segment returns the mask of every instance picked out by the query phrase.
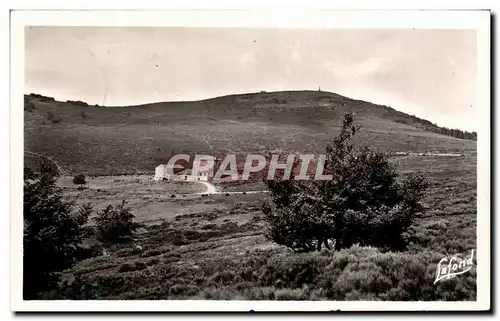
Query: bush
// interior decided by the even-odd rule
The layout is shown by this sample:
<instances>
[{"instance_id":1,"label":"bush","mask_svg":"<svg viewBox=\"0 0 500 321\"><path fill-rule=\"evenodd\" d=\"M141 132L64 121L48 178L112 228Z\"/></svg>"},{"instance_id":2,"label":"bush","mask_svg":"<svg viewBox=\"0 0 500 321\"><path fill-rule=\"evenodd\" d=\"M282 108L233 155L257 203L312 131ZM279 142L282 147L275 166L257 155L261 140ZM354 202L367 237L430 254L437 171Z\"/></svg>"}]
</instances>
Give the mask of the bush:
<instances>
[{"instance_id":1,"label":"bush","mask_svg":"<svg viewBox=\"0 0 500 321\"><path fill-rule=\"evenodd\" d=\"M89 105L85 102L81 101L76 100L78 101L67 100L67 103L83 107L87 107Z\"/></svg>"},{"instance_id":2,"label":"bush","mask_svg":"<svg viewBox=\"0 0 500 321\"><path fill-rule=\"evenodd\" d=\"M140 254L142 255L139 256L143 257L145 257L156 256L162 254L162 252L157 249L151 249L149 250L148 250Z\"/></svg>"},{"instance_id":3,"label":"bush","mask_svg":"<svg viewBox=\"0 0 500 321\"><path fill-rule=\"evenodd\" d=\"M52 122L53 123L58 123L62 121L62 118L58 117L55 116L54 113L53 113L49 111L48 113L47 111L47 120Z\"/></svg>"},{"instance_id":4,"label":"bush","mask_svg":"<svg viewBox=\"0 0 500 321\"><path fill-rule=\"evenodd\" d=\"M199 291L200 291L198 287L191 285L175 284L169 288L169 293L172 297L173 296L187 297L196 295Z\"/></svg>"},{"instance_id":5,"label":"bush","mask_svg":"<svg viewBox=\"0 0 500 321\"><path fill-rule=\"evenodd\" d=\"M124 263L119 267L118 272L125 272L134 271L136 268L134 263Z\"/></svg>"},{"instance_id":6,"label":"bush","mask_svg":"<svg viewBox=\"0 0 500 321\"><path fill-rule=\"evenodd\" d=\"M420 202L428 185L422 174L412 174L400 183L397 179L398 175L395 168L389 161L387 154L364 148L355 149L351 143L352 138L360 128L354 123L354 114L348 113L344 118L341 132L326 149L325 173L331 175L333 179L326 181L289 181L279 180L265 181L271 193L273 203L264 203L262 209L269 227L267 236L276 243L284 245L296 251L306 251L321 250L322 246L330 248L330 244L334 244L336 251L354 244L379 246L394 250L405 249L407 241L404 236L416 216L423 208Z\"/></svg>"},{"instance_id":7,"label":"bush","mask_svg":"<svg viewBox=\"0 0 500 321\"><path fill-rule=\"evenodd\" d=\"M82 188L83 186L83 185L87 184L85 175L81 174L77 174L73 179L73 183L76 185L80 185L79 188Z\"/></svg>"},{"instance_id":8,"label":"bush","mask_svg":"<svg viewBox=\"0 0 500 321\"><path fill-rule=\"evenodd\" d=\"M24 220L23 247L23 298L27 300L38 299L40 292L51 290L55 287L60 278L60 272L71 267L76 261L93 256L93 251L81 246L87 231L84 227L92 210L89 204L84 204L79 210L77 214L72 214L75 203L62 200L62 190L56 186L56 173L51 166L44 166L45 162L42 162L40 168L40 176L35 179L33 171L25 166L24 181L24 206L23 210Z\"/></svg>"},{"instance_id":9,"label":"bush","mask_svg":"<svg viewBox=\"0 0 500 321\"><path fill-rule=\"evenodd\" d=\"M317 275L321 274L321 262L315 256L305 253L294 255L289 255L288 253L270 258L265 266L261 270L261 274L259 278L259 284L264 285L273 286L277 288L289 287L298 288L305 284L309 284L313 283Z\"/></svg>"},{"instance_id":10,"label":"bush","mask_svg":"<svg viewBox=\"0 0 500 321\"><path fill-rule=\"evenodd\" d=\"M120 206L116 206L108 205L105 209L97 213L97 215L94 219L96 223L98 232L101 239L114 242L122 240L125 236L130 236L136 228L132 221L135 216L130 212L130 208L124 206L127 201L123 200Z\"/></svg>"}]
</instances>

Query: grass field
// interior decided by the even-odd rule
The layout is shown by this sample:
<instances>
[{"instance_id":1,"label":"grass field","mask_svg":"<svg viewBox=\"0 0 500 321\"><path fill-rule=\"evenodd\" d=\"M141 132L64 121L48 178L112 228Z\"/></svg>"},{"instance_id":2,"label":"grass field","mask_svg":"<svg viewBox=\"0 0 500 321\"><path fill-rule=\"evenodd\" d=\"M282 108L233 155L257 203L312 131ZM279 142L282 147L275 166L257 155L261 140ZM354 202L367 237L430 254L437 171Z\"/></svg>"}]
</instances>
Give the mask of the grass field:
<instances>
[{"instance_id":1,"label":"grass field","mask_svg":"<svg viewBox=\"0 0 500 321\"><path fill-rule=\"evenodd\" d=\"M426 210L409 231L410 246L408 251L400 253L382 252L375 248L357 246L337 252L327 251L305 254L296 254L265 239L265 226L259 205L268 197L265 193L242 195L187 195L204 189L195 183L180 186L153 182L146 176L98 177L90 179L87 190L77 190L67 178L59 181L67 196L89 201L98 209L110 203L117 204L123 199L127 200L138 222L144 224L136 233L134 242L106 247L105 254L79 263L64 274L60 292L47 294L47 298L82 299L239 299L274 300L476 300L475 268L466 274L434 284L436 265L444 256L467 252L476 247L476 161L474 154L461 157L393 157L402 175L418 170L426 172L431 185L424 201ZM229 187L238 191L259 189L259 183ZM173 192L186 196L170 197Z\"/></svg>"}]
</instances>

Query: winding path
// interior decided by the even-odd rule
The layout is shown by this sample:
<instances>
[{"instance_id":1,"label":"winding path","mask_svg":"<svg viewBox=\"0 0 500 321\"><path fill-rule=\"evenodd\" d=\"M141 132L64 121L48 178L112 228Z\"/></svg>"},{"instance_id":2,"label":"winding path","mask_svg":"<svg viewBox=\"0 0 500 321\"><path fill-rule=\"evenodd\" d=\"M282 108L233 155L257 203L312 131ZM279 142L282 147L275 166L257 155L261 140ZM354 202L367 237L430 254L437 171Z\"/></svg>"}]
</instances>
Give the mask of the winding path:
<instances>
[{"instance_id":1,"label":"winding path","mask_svg":"<svg viewBox=\"0 0 500 321\"><path fill-rule=\"evenodd\" d=\"M264 193L268 192L267 190L253 191L243 191L239 192L223 191L218 191L216 187L212 184L208 182L204 181L202 181L198 183L200 183L204 185L208 189L204 192L195 193L198 195L205 194L213 195L213 194L217 195L226 194L247 194Z\"/></svg>"},{"instance_id":2,"label":"winding path","mask_svg":"<svg viewBox=\"0 0 500 321\"><path fill-rule=\"evenodd\" d=\"M217 194L218 192L216 187L212 184L208 182L203 181L199 182L204 185L208 189L204 192L200 193L197 194Z\"/></svg>"}]
</instances>

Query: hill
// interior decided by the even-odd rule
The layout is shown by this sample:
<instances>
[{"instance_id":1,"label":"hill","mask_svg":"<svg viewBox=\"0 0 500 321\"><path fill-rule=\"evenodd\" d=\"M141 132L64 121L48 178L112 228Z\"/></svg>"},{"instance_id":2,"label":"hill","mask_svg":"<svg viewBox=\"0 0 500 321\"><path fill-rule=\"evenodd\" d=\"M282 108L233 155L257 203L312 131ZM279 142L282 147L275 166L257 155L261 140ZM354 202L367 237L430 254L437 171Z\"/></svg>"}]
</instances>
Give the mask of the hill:
<instances>
[{"instance_id":1,"label":"hill","mask_svg":"<svg viewBox=\"0 0 500 321\"><path fill-rule=\"evenodd\" d=\"M233 95L192 102L163 102L137 106L115 107L92 106L80 101L61 102L38 94L25 95L25 119L24 124L25 162L30 164L40 155L50 157L68 174L106 175L152 173L156 165L165 161L174 153L200 153L217 154L278 151L289 152L322 152L327 144L339 131L342 117L347 111L355 112L362 127L357 138L358 142L384 151L441 152L476 151L476 142L444 135L438 132L451 134L428 121L395 110L389 107L352 99L328 92L310 91L288 91L284 92L267 92Z\"/></svg>"}]
</instances>

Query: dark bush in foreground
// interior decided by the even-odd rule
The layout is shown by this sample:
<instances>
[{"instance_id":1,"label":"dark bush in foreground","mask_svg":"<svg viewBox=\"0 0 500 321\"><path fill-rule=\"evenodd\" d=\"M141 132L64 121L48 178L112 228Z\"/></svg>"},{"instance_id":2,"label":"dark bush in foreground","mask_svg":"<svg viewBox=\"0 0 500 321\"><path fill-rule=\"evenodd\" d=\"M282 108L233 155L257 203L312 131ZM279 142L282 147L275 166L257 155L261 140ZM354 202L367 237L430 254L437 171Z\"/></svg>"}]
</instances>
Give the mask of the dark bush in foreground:
<instances>
[{"instance_id":1,"label":"dark bush in foreground","mask_svg":"<svg viewBox=\"0 0 500 321\"><path fill-rule=\"evenodd\" d=\"M428 184L421 174L412 174L402 182L397 182L398 175L394 166L390 163L387 155L367 148L355 149L351 143L352 138L359 129L355 124L353 114L345 114L341 132L326 149L325 173L333 176L331 180L319 181L272 180L266 182L272 196L273 204L266 203L262 208L269 226L268 237L275 242L286 246L296 251L306 251L321 250L323 245L328 249L333 243L336 250L358 244L389 248L393 250L403 250L406 246L404 234L413 222L415 217L422 209L420 201Z\"/></svg>"},{"instance_id":2,"label":"dark bush in foreground","mask_svg":"<svg viewBox=\"0 0 500 321\"><path fill-rule=\"evenodd\" d=\"M56 186L57 172L50 166L46 166L47 161L42 161L40 168L40 176L36 178L32 170L25 166L24 181L24 206L23 210L24 220L23 251L23 299L28 300L37 299L40 292L53 289L60 277L60 272L70 267L79 260L93 255L92 250L82 247L81 243L88 231L84 228L92 209L88 204L82 206L77 214L72 214L75 203L71 201L64 201L61 189Z\"/></svg>"},{"instance_id":3,"label":"dark bush in foreground","mask_svg":"<svg viewBox=\"0 0 500 321\"><path fill-rule=\"evenodd\" d=\"M97 213L97 215L94 219L96 223L99 236L102 239L113 242L122 240L124 237L131 236L136 227L136 226L133 222L134 215L130 212L130 208L125 206L125 200L123 200L120 206L116 206L108 205L105 209Z\"/></svg>"}]
</instances>

